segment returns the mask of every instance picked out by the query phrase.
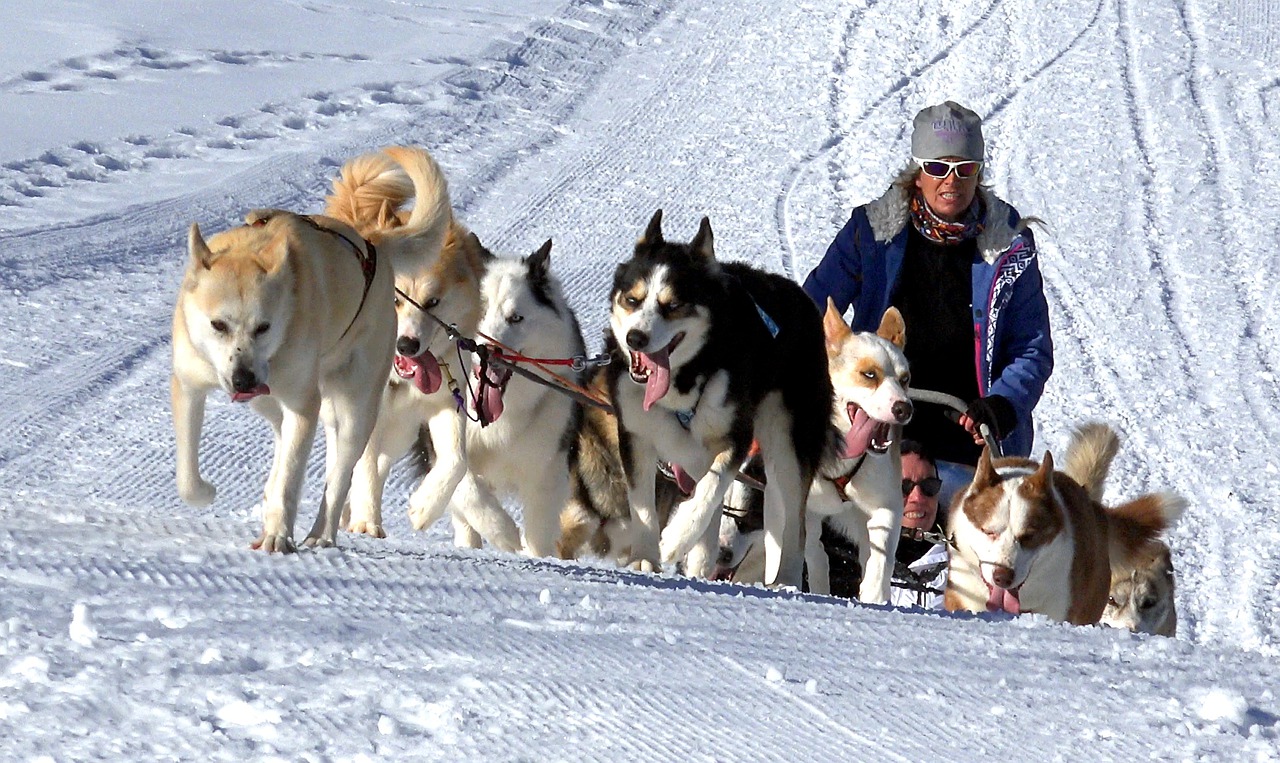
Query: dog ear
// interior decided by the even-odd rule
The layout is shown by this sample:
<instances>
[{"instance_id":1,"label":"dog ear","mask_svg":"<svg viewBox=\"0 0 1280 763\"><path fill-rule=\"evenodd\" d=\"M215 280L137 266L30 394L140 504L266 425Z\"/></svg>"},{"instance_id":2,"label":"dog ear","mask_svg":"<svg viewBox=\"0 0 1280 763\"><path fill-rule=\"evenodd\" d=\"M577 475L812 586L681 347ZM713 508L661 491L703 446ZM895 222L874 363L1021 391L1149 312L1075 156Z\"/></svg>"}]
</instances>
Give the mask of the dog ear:
<instances>
[{"instance_id":1,"label":"dog ear","mask_svg":"<svg viewBox=\"0 0 1280 763\"><path fill-rule=\"evenodd\" d=\"M548 239L542 246L525 260L530 278L536 281L545 281L549 273L549 256L552 246L552 240Z\"/></svg>"},{"instance_id":2,"label":"dog ear","mask_svg":"<svg viewBox=\"0 0 1280 763\"><path fill-rule=\"evenodd\" d=\"M197 223L192 223L189 229L188 245L190 260L189 269L194 272L201 269L208 270L211 266L214 256L202 236Z\"/></svg>"},{"instance_id":3,"label":"dog ear","mask_svg":"<svg viewBox=\"0 0 1280 763\"><path fill-rule=\"evenodd\" d=\"M825 312L823 318L823 326L827 349L832 354L839 349L843 340L852 333L852 331L836 308L833 300L828 296Z\"/></svg>"},{"instance_id":4,"label":"dog ear","mask_svg":"<svg viewBox=\"0 0 1280 763\"><path fill-rule=\"evenodd\" d=\"M996 473L992 461L989 447L985 446L982 449L975 473L972 483L973 489L978 490L988 487L996 482Z\"/></svg>"},{"instance_id":5,"label":"dog ear","mask_svg":"<svg viewBox=\"0 0 1280 763\"><path fill-rule=\"evenodd\" d=\"M664 243L661 227L662 216L663 214L662 209L657 209L651 219L642 237L638 240L637 245L644 244L656 246Z\"/></svg>"},{"instance_id":6,"label":"dog ear","mask_svg":"<svg viewBox=\"0 0 1280 763\"><path fill-rule=\"evenodd\" d=\"M1054 464L1052 456L1050 452L1046 451L1043 459L1037 471L1027 478L1024 484L1032 488L1039 494L1044 494L1048 492L1049 487L1052 483L1052 476L1054 472Z\"/></svg>"},{"instance_id":7,"label":"dog ear","mask_svg":"<svg viewBox=\"0 0 1280 763\"><path fill-rule=\"evenodd\" d=\"M906 339L905 322L900 312L896 307L890 306L883 315L881 323L877 330L877 335L891 342L900 349L904 349Z\"/></svg>"},{"instance_id":8,"label":"dog ear","mask_svg":"<svg viewBox=\"0 0 1280 763\"><path fill-rule=\"evenodd\" d=\"M710 222L708 217L704 216L701 220L698 231L694 238L690 244L691 253L695 256L701 256L709 260L714 260L713 235Z\"/></svg>"}]
</instances>

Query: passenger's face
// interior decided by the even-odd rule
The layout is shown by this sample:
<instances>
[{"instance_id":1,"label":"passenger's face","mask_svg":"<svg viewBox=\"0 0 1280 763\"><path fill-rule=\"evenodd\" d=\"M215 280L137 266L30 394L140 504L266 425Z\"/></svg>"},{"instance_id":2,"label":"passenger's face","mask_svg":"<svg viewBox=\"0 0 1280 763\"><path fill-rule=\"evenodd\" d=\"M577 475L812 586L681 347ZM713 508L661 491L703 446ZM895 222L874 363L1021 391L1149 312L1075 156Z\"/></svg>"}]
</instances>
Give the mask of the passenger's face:
<instances>
[{"instance_id":1,"label":"passenger's face","mask_svg":"<svg viewBox=\"0 0 1280 763\"><path fill-rule=\"evenodd\" d=\"M920 485L916 484L904 498L903 528L930 530L935 523L938 511L938 498L936 493L932 496L926 496ZM918 483L928 478L937 476L937 471L932 465L916 453L902 455L902 477Z\"/></svg>"},{"instance_id":2,"label":"passenger's face","mask_svg":"<svg viewBox=\"0 0 1280 763\"><path fill-rule=\"evenodd\" d=\"M951 222L959 221L972 203L975 197L981 173L966 179L960 178L955 171L949 172L945 178L934 178L921 170L916 180L916 185L921 191L928 206L938 217ZM962 157L942 157L951 161L962 161Z\"/></svg>"}]
</instances>

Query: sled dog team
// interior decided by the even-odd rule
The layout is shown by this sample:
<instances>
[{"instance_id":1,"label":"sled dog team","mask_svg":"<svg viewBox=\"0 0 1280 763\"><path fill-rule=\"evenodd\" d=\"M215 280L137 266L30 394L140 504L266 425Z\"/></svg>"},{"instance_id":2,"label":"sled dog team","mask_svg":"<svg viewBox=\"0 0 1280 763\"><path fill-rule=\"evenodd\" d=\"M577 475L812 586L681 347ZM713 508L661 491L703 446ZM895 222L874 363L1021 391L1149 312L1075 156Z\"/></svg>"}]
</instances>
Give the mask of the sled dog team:
<instances>
[{"instance_id":1,"label":"sled dog team","mask_svg":"<svg viewBox=\"0 0 1280 763\"><path fill-rule=\"evenodd\" d=\"M666 239L659 209L614 274L605 344L609 364L591 368L578 324L554 271L550 240L524 258L495 256L454 216L445 179L437 163L421 148L392 147L347 161L320 216L254 209L243 225L206 238L194 223L188 237L189 259L174 311L171 392L177 448L176 480L180 498L198 507L212 502L216 490L200 474L198 453L206 396L216 389L248 404L272 426L275 448L264 491L262 530L253 548L291 552L305 467L318 425L325 426L326 474L320 509L303 545L332 546L340 528L383 538L383 489L393 465L411 453L430 466L409 498L408 517L419 530L449 514L457 545L569 558L591 552L649 572L677 563L683 574L707 578L737 566L753 541L763 545L760 581L828 593L827 557L820 540L823 521L858 546L862 568L861 601L886 603L902 519L900 431L912 416L903 320L891 307L876 333L854 333L830 303L823 314L797 284L779 275L716 258L711 224L705 217L690 241ZM1062 460L994 459L984 452L973 482L951 507L948 610L1034 612L1078 625L1107 620L1154 631L1114 596L1167 601L1171 622L1172 578L1168 552L1156 538L1178 518L1185 503L1171 494L1147 495L1114 508L1099 502L1119 438L1103 424L1078 429ZM728 492L762 490L761 526L748 541L721 544L721 519ZM586 405L545 380L548 368L566 384L610 406ZM500 356L460 351L460 337L504 350ZM763 484L748 488L736 480L749 459ZM522 506L522 528L502 506L506 497ZM1149 577L1166 584L1157 598Z\"/></svg>"}]
</instances>

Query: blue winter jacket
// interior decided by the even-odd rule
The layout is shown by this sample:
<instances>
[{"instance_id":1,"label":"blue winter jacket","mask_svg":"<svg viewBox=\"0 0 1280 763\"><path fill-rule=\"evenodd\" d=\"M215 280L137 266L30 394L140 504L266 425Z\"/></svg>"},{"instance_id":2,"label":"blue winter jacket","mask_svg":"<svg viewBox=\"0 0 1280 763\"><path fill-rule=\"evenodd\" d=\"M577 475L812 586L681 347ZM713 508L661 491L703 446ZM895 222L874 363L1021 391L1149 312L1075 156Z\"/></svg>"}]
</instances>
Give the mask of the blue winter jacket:
<instances>
[{"instance_id":1,"label":"blue winter jacket","mask_svg":"<svg viewBox=\"0 0 1280 763\"><path fill-rule=\"evenodd\" d=\"M976 367L980 394L1005 396L1017 413L1017 426L1000 442L1005 455L1030 455L1034 434L1032 414L1053 368L1053 350L1047 306L1033 236L1013 207L980 186L979 193L987 211L984 230L977 239L978 256L972 268L972 295ZM909 198L915 175L905 171L882 198L857 208L804 283L804 289L823 310L829 296L842 314L851 305L855 308L851 327L856 331L875 331L896 287L908 240Z\"/></svg>"}]
</instances>

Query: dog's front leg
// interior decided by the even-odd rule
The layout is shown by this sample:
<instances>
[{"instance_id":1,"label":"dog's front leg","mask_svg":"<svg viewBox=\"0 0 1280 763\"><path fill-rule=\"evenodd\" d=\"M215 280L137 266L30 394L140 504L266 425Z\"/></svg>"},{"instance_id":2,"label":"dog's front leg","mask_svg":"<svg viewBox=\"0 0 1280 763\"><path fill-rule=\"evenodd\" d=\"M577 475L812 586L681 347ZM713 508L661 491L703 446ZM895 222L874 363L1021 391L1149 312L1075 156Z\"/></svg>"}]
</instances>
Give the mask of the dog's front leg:
<instances>
[{"instance_id":1,"label":"dog's front leg","mask_svg":"<svg viewBox=\"0 0 1280 763\"><path fill-rule=\"evenodd\" d=\"M733 481L744 454L737 448L730 447L716 455L708 471L699 479L692 497L676 506L662 534L660 548L663 562L672 562L687 555L696 543L706 534L713 522L717 528L724 497Z\"/></svg>"},{"instance_id":2,"label":"dog's front leg","mask_svg":"<svg viewBox=\"0 0 1280 763\"><path fill-rule=\"evenodd\" d=\"M558 451L555 457L541 466L539 479L532 479L526 482L520 492L523 499L524 552L533 557L550 557L555 555L561 531L559 515L568 502L570 493L566 455L563 451Z\"/></svg>"},{"instance_id":3,"label":"dog's front leg","mask_svg":"<svg viewBox=\"0 0 1280 763\"><path fill-rule=\"evenodd\" d=\"M456 489L466 473L466 422L464 416L451 408L445 408L432 415L428 422L435 459L435 463L411 496L409 503L409 516L413 529L422 530L440 520Z\"/></svg>"},{"instance_id":4,"label":"dog's front leg","mask_svg":"<svg viewBox=\"0 0 1280 763\"><path fill-rule=\"evenodd\" d=\"M180 498L188 504L200 507L210 505L216 496L216 488L200 476L198 454L204 416L207 393L205 389L194 389L183 383L175 373L171 378L171 403L176 443L176 483Z\"/></svg>"},{"instance_id":5,"label":"dog's front leg","mask_svg":"<svg viewBox=\"0 0 1280 763\"><path fill-rule=\"evenodd\" d=\"M859 600L865 603L884 604L889 602L891 581L902 519L902 507L890 505L869 510L867 518L867 529L868 541L860 548L860 558L863 574L859 590Z\"/></svg>"},{"instance_id":6,"label":"dog's front leg","mask_svg":"<svg viewBox=\"0 0 1280 763\"><path fill-rule=\"evenodd\" d=\"M270 492L266 495L263 510L263 532L251 547L270 552L294 552L293 531L306 464L315 435L319 417L318 390L294 408L286 405L283 409L280 438L276 451L272 477L269 481Z\"/></svg>"},{"instance_id":7,"label":"dog's front leg","mask_svg":"<svg viewBox=\"0 0 1280 763\"><path fill-rule=\"evenodd\" d=\"M502 506L500 500L488 486L477 478L470 470L465 470L449 505L454 519L455 543L464 547L479 547L471 542L475 532L501 550L514 553L521 549L520 531L514 521ZM465 534L460 527L469 527L473 532Z\"/></svg>"},{"instance_id":8,"label":"dog's front leg","mask_svg":"<svg viewBox=\"0 0 1280 763\"><path fill-rule=\"evenodd\" d=\"M657 452L646 442L623 434L620 441L628 484L632 531L631 567L646 572L657 572L661 570L659 540L661 529L657 506L655 483L657 476Z\"/></svg>"}]
</instances>

